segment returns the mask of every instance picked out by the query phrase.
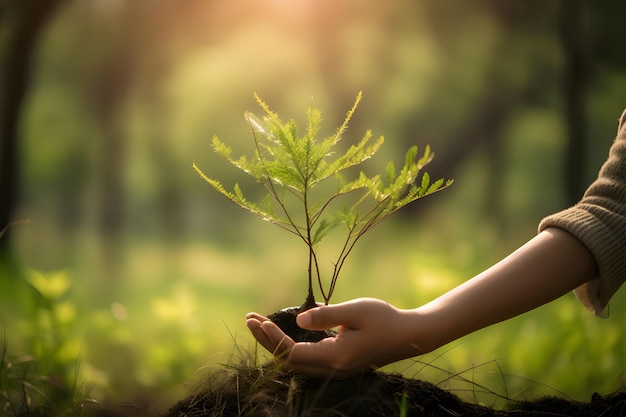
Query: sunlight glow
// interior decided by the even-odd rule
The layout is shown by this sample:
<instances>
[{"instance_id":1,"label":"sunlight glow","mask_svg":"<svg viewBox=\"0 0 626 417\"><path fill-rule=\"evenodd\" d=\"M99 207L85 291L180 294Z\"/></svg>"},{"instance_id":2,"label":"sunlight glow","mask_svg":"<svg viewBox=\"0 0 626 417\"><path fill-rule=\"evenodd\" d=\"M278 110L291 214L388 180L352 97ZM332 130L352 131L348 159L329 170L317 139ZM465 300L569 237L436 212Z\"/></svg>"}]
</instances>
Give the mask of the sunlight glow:
<instances>
[{"instance_id":1,"label":"sunlight glow","mask_svg":"<svg viewBox=\"0 0 626 417\"><path fill-rule=\"evenodd\" d=\"M127 309L125 305L119 302L113 302L110 307L110 310L112 315L116 320L121 321L125 321L128 317L128 313Z\"/></svg>"},{"instance_id":2,"label":"sunlight glow","mask_svg":"<svg viewBox=\"0 0 626 417\"><path fill-rule=\"evenodd\" d=\"M314 5L318 6L324 2L308 0L295 1L291 0L272 0L267 2L266 2L273 11L281 14L284 16L289 16L298 18L302 18L306 16L310 16L316 12Z\"/></svg>"}]
</instances>

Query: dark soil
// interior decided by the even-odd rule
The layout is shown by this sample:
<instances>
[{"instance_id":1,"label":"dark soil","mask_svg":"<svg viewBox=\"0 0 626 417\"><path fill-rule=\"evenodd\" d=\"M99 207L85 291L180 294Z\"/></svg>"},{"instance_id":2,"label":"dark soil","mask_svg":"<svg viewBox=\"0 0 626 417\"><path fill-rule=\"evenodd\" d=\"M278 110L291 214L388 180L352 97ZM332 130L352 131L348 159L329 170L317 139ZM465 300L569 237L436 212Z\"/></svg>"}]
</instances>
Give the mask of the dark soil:
<instances>
[{"instance_id":1,"label":"dark soil","mask_svg":"<svg viewBox=\"0 0 626 417\"><path fill-rule=\"evenodd\" d=\"M605 396L594 394L590 402L571 401L555 397L546 397L532 401L509 401L505 410L498 410L463 401L455 395L428 382L380 372L374 372L360 377L342 381L313 379L295 373L268 367L240 367L216 372L193 394L173 406L164 417L263 416L281 417L352 416L364 417L397 416L435 417L448 416L488 416L535 417L539 416L614 417L626 416L626 392L618 392Z\"/></svg>"}]
</instances>

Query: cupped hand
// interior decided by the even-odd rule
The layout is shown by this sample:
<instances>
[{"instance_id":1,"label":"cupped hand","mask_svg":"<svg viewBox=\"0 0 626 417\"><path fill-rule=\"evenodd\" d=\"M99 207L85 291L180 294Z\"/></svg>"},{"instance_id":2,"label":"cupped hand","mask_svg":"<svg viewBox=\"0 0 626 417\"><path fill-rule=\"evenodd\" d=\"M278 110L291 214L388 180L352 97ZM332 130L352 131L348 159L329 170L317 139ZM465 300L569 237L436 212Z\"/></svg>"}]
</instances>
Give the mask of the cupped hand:
<instances>
[{"instance_id":1,"label":"cupped hand","mask_svg":"<svg viewBox=\"0 0 626 417\"><path fill-rule=\"evenodd\" d=\"M366 372L387 364L424 353L416 343L417 316L415 310L401 310L384 301L372 298L363 298L333 305L317 307L300 314L297 318L297 322L300 327L310 330L324 330L337 327L337 335L315 343L309 342L295 342L277 326L265 317L255 313L246 314L246 324L260 344L284 362L287 367L314 376L329 376L340 379L346 378Z\"/></svg>"}]
</instances>

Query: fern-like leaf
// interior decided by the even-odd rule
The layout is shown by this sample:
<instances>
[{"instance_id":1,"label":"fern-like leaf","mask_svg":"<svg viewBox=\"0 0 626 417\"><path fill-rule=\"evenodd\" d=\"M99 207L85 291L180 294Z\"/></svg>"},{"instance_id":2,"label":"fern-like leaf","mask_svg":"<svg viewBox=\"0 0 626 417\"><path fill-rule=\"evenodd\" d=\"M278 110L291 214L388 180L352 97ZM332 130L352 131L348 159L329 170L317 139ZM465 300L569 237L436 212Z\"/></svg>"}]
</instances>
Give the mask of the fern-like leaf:
<instances>
[{"instance_id":1,"label":"fern-like leaf","mask_svg":"<svg viewBox=\"0 0 626 417\"><path fill-rule=\"evenodd\" d=\"M340 154L335 149L345 132L363 95L359 92L352 107L346 114L342 123L331 136L318 140L322 117L319 110L311 106L306 111L307 125L302 137L294 120L283 122L256 93L255 99L263 111L262 118L246 111L245 116L252 130L255 148L252 156L232 157L232 149L214 136L212 142L213 150L224 159L251 177L268 192L258 204L249 200L237 183L230 192L221 182L208 177L193 163L193 169L218 192L248 211L298 236L306 244L309 257L309 294L315 273L324 302L328 303L345 260L358 240L368 231L388 216L406 205L449 186L453 182L442 179L432 182L428 173L422 173L420 181L416 181L423 167L431 161L434 155L428 145L418 158L418 148L413 146L406 151L403 165L397 170L393 162L388 162L384 173L370 176L361 171L356 179L347 182L343 177L349 168L355 167L376 154L384 142L383 135L374 141L372 131L367 130L358 142ZM333 264L334 270L328 287L324 287L318 263L316 247L322 240L341 225L345 226L345 238L343 247ZM324 196L315 191L317 185L328 180L336 181L333 190Z\"/></svg>"}]
</instances>

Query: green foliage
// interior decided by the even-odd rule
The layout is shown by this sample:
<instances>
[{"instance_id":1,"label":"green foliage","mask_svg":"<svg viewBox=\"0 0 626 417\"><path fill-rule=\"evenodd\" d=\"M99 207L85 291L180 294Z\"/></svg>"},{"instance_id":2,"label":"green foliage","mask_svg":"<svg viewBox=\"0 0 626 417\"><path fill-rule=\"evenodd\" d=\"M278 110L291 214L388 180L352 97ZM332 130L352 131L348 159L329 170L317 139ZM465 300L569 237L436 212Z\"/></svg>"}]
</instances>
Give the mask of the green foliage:
<instances>
[{"instance_id":1,"label":"green foliage","mask_svg":"<svg viewBox=\"0 0 626 417\"><path fill-rule=\"evenodd\" d=\"M63 380L54 375L48 375L41 372L41 361L34 356L29 355L11 358L7 352L7 340L0 347L0 396L3 400L0 404L0 415L10 417L43 417L78 416L82 415L83 407L84 393L80 387L76 385L76 379L68 386Z\"/></svg>"},{"instance_id":2,"label":"green foliage","mask_svg":"<svg viewBox=\"0 0 626 417\"><path fill-rule=\"evenodd\" d=\"M255 94L256 100L265 113L262 120L247 112L245 116L252 129L255 148L254 156L233 157L231 148L214 136L213 148L216 153L260 183L268 194L258 203L248 199L237 183L230 192L219 180L207 177L194 163L193 168L217 191L243 208L299 237L307 245L309 257L308 271L309 285L307 303L314 303L312 285L314 275L317 280L321 294L327 304L332 296L341 268L356 243L364 234L390 215L408 204L449 186L453 181L440 179L432 182L427 172L418 179L421 170L434 156L428 145L419 158L417 146L412 146L406 153L403 165L398 172L392 161L388 163L384 175L369 176L362 171L351 181L345 181L344 174L376 154L385 140L382 136L372 142L372 132L368 129L361 139L342 153L337 148L362 97L360 91L353 105L334 134L318 140L322 119L320 110L311 106L306 110L306 129L302 137L293 118L285 123ZM333 262L334 267L329 287L323 285L316 247L326 235L343 225L345 237L339 254ZM333 187L320 194L315 192L328 182L333 182Z\"/></svg>"},{"instance_id":3,"label":"green foliage","mask_svg":"<svg viewBox=\"0 0 626 417\"><path fill-rule=\"evenodd\" d=\"M44 417L51 416L79 416L82 412L82 403L86 394L78 382L79 374L78 358L80 349L78 339L72 334L76 319L74 304L64 298L72 284L68 274L64 271L45 273L33 270L26 270L24 282L29 286L30 309L27 313L30 317L18 324L20 339L13 330L11 343L26 343L24 349L28 349L29 354L13 355L9 353L6 335L0 346L0 396L2 400L0 407L0 415L21 417L32 416Z\"/></svg>"}]
</instances>

